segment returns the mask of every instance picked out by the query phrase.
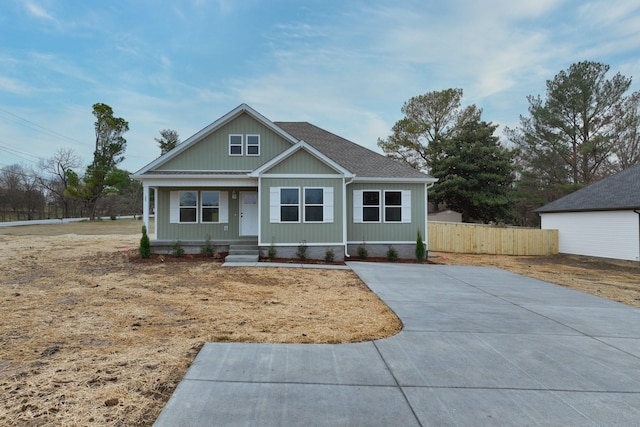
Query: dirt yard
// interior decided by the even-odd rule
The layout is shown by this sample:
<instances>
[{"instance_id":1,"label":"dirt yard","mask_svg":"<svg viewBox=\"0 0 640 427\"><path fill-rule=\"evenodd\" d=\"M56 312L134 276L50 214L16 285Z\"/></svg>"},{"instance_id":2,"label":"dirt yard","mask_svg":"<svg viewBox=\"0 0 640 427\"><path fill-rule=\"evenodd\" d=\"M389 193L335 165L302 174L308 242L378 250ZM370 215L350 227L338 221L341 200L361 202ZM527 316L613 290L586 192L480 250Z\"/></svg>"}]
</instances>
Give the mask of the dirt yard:
<instances>
[{"instance_id":1,"label":"dirt yard","mask_svg":"<svg viewBox=\"0 0 640 427\"><path fill-rule=\"evenodd\" d=\"M0 337L0 425L42 426L47 425L83 426L88 425L141 426L151 425L205 341L316 343L354 342L391 336L400 330L400 321L351 271L275 268L223 268L215 261L131 263L137 251L141 221L120 220L92 223L0 228L0 303L2 318ZM568 257L504 257L440 254L436 262L446 264L493 265L640 307L639 265Z\"/></svg>"}]
</instances>

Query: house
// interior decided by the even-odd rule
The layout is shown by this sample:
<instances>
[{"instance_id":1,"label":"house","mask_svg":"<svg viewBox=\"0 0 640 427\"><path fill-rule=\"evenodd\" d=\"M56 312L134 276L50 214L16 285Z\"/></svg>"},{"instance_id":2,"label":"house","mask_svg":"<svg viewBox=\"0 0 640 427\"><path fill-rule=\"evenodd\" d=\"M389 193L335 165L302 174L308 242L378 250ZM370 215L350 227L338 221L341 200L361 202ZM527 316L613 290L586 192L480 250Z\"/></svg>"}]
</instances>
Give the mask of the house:
<instances>
[{"instance_id":1,"label":"house","mask_svg":"<svg viewBox=\"0 0 640 427\"><path fill-rule=\"evenodd\" d=\"M338 261L355 254L362 244L370 256L384 256L391 244L401 257L413 257L418 229L427 243L427 188L437 180L412 168L306 122L272 122L247 105L242 104L135 173L132 177L142 182L144 191L143 218L148 228L150 193L154 191L155 229L151 247L155 253L168 252L178 239L189 252L199 252L207 237L219 252L225 252L236 245L254 245L264 257L270 248L275 248L279 257L295 258L300 245L306 246L309 257L322 259L330 248Z\"/></svg>"},{"instance_id":2,"label":"house","mask_svg":"<svg viewBox=\"0 0 640 427\"><path fill-rule=\"evenodd\" d=\"M535 211L541 215L541 229L559 229L559 252L564 253L636 261L640 261L640 163L548 204Z\"/></svg>"}]
</instances>

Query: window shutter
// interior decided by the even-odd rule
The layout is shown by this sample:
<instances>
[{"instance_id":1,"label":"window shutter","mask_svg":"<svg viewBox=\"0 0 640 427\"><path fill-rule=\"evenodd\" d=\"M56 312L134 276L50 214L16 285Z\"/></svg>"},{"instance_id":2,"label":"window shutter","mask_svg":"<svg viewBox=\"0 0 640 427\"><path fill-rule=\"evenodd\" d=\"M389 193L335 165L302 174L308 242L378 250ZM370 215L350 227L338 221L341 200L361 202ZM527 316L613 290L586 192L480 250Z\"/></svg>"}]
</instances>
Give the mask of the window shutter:
<instances>
[{"instance_id":1,"label":"window shutter","mask_svg":"<svg viewBox=\"0 0 640 427\"><path fill-rule=\"evenodd\" d=\"M280 187L270 187L270 223L280 223Z\"/></svg>"},{"instance_id":2,"label":"window shutter","mask_svg":"<svg viewBox=\"0 0 640 427\"><path fill-rule=\"evenodd\" d=\"M411 215L411 190L401 190L401 205L402 203L401 222L404 223L411 223L412 220Z\"/></svg>"},{"instance_id":3,"label":"window shutter","mask_svg":"<svg viewBox=\"0 0 640 427\"><path fill-rule=\"evenodd\" d=\"M334 223L334 187L325 187L323 190L323 201L324 205L323 210L323 222L328 223Z\"/></svg>"},{"instance_id":4,"label":"window shutter","mask_svg":"<svg viewBox=\"0 0 640 427\"><path fill-rule=\"evenodd\" d=\"M363 223L363 190L353 190L353 223Z\"/></svg>"},{"instance_id":5,"label":"window shutter","mask_svg":"<svg viewBox=\"0 0 640 427\"><path fill-rule=\"evenodd\" d=\"M219 194L219 222L222 223L227 223L229 222L228 211L228 191L221 191Z\"/></svg>"},{"instance_id":6,"label":"window shutter","mask_svg":"<svg viewBox=\"0 0 640 427\"><path fill-rule=\"evenodd\" d=\"M170 223L180 223L180 191L170 191L170 213L169 211L170 218Z\"/></svg>"}]
</instances>

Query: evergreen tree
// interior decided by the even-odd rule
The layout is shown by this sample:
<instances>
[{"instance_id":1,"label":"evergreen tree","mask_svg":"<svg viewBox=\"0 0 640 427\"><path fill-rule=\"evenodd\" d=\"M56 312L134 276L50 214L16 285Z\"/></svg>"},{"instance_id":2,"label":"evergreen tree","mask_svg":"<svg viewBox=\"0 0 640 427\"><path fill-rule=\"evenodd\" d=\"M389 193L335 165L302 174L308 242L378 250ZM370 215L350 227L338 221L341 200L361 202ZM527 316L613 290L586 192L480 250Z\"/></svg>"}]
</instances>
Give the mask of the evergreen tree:
<instances>
[{"instance_id":1,"label":"evergreen tree","mask_svg":"<svg viewBox=\"0 0 640 427\"><path fill-rule=\"evenodd\" d=\"M512 201L512 184L514 180L514 168L513 159L514 153L501 145L498 137L493 136L497 126L477 119L464 124L456 135L442 143L441 150L433 164L432 175L439 179L430 193L430 198L437 203L446 203L449 208L461 212L463 222L478 221L486 223L493 221L504 222L513 220Z\"/></svg>"}]
</instances>

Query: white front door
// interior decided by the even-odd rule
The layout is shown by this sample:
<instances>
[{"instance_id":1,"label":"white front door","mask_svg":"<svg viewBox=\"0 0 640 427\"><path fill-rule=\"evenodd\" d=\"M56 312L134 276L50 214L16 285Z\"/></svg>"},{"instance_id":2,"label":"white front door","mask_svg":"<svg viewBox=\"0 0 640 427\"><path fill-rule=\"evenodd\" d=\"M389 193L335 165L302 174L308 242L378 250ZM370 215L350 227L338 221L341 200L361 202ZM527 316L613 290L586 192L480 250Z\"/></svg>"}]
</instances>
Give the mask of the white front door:
<instances>
[{"instance_id":1,"label":"white front door","mask_svg":"<svg viewBox=\"0 0 640 427\"><path fill-rule=\"evenodd\" d=\"M257 236L258 232L258 192L248 192L242 191L239 193L240 201L240 229L239 236Z\"/></svg>"}]
</instances>

